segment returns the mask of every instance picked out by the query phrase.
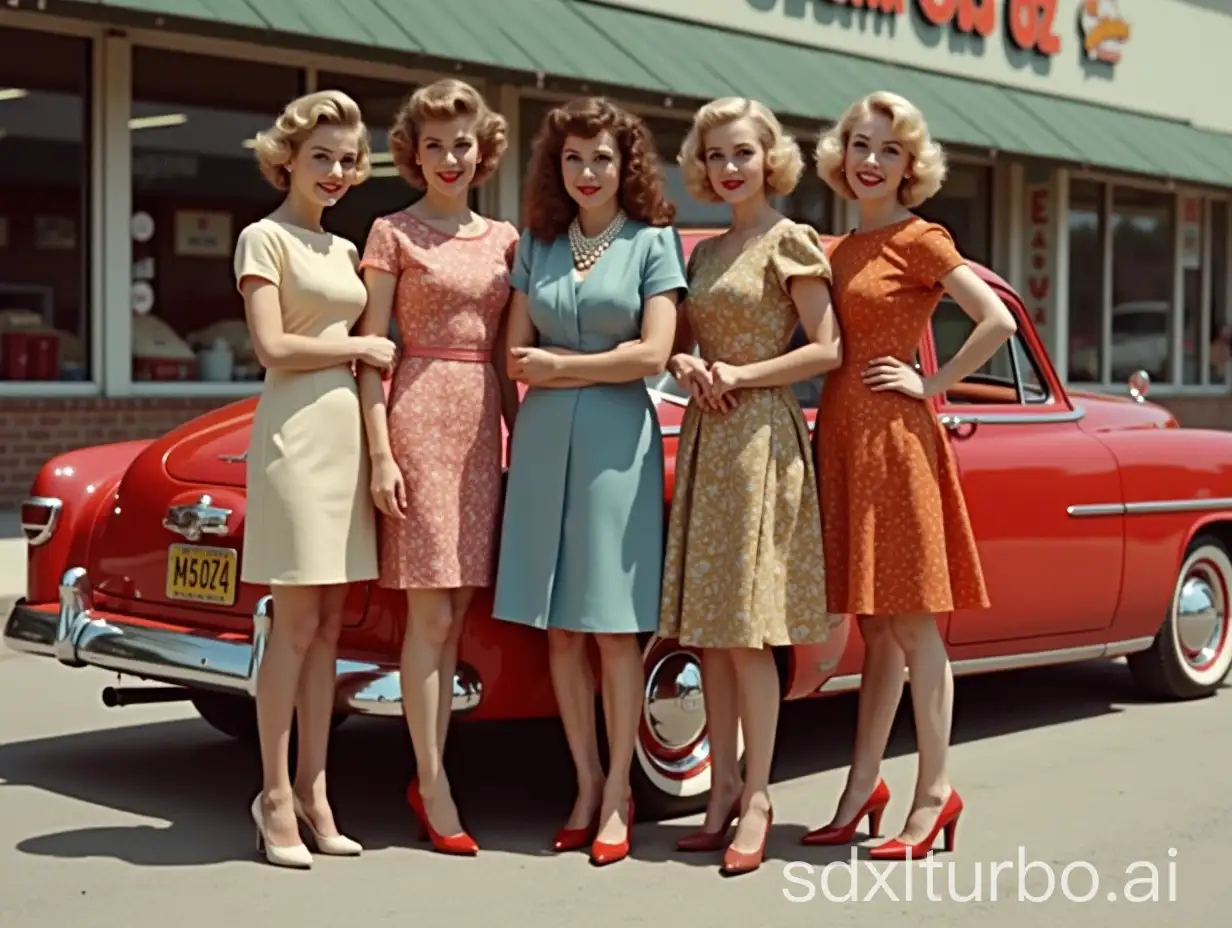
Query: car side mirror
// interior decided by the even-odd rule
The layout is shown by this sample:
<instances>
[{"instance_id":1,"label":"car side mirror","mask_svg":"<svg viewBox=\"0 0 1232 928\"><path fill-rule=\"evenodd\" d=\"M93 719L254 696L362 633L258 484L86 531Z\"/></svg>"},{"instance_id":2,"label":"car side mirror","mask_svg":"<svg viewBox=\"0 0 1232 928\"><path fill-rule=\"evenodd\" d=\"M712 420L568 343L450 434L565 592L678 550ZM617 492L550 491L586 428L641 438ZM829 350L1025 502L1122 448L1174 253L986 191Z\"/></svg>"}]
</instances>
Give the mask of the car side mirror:
<instances>
[{"instance_id":1,"label":"car side mirror","mask_svg":"<svg viewBox=\"0 0 1232 928\"><path fill-rule=\"evenodd\" d=\"M1140 369L1131 374L1128 380L1128 387L1130 395L1133 399L1139 403L1144 403L1150 387L1150 377L1146 371Z\"/></svg>"}]
</instances>

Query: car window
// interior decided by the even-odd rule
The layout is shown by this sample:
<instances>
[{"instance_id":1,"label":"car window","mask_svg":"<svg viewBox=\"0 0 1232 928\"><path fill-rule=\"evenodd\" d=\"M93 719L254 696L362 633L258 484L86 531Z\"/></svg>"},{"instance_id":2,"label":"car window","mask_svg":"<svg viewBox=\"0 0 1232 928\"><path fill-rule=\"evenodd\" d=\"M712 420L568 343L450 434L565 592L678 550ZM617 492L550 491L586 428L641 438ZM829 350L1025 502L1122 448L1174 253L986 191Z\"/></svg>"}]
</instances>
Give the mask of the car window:
<instances>
[{"instance_id":1,"label":"car window","mask_svg":"<svg viewBox=\"0 0 1232 928\"><path fill-rule=\"evenodd\" d=\"M1047 402L1049 394L1038 364L1019 332L1001 347L979 370L965 378L947 392L946 401L951 404L1026 404ZM942 367L956 354L973 330L975 324L956 302L947 298L940 303L932 319L933 338L936 347L938 368Z\"/></svg>"}]
</instances>

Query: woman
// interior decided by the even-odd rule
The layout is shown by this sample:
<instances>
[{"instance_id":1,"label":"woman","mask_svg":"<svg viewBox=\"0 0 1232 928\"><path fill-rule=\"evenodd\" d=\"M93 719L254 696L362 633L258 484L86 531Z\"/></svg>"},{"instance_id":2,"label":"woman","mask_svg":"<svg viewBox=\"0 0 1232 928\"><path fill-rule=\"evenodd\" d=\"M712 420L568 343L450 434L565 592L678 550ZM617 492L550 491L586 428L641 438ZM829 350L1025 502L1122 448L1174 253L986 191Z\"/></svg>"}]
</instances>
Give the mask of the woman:
<instances>
[{"instance_id":1,"label":"woman","mask_svg":"<svg viewBox=\"0 0 1232 928\"><path fill-rule=\"evenodd\" d=\"M406 590L408 620L400 661L401 695L416 760L416 776L406 792L423 832L442 853L472 855L479 849L461 825L442 763L463 619L475 588L490 585L493 577L501 475L501 413L511 430L517 406L517 391L491 360L509 298L509 266L518 234L514 226L475 214L468 206L468 192L494 173L507 146L506 123L469 84L447 78L417 90L400 110L390 135L391 156L408 183L426 192L418 203L373 223L361 264L369 299L360 331L385 334L394 314L404 344L386 406L379 369L361 372L361 389L372 458L372 495L381 513L381 587Z\"/></svg>"},{"instance_id":2,"label":"woman","mask_svg":"<svg viewBox=\"0 0 1232 928\"><path fill-rule=\"evenodd\" d=\"M804 168L800 150L765 105L738 97L713 101L698 111L679 157L686 188L699 200L729 205L732 220L727 232L699 244L690 258L688 299L670 371L692 398L681 426L662 595L660 633L701 649L705 699L713 763L712 789L703 829L678 841L678 850L715 850L723 846L732 819L740 821L722 860L726 874L749 872L760 866L772 816L768 787L781 695L771 647L825 642L831 625L826 609L821 530L808 427L790 385L834 369L841 361L839 335L830 303L830 267L816 232L781 216L768 199L792 193ZM736 742L742 725L746 744L746 776L742 786ZM791 351L789 342L800 325L808 341ZM696 339L702 357L691 353Z\"/></svg>"},{"instance_id":3,"label":"woman","mask_svg":"<svg viewBox=\"0 0 1232 928\"><path fill-rule=\"evenodd\" d=\"M394 344L380 335L349 335L366 304L355 244L323 230L322 213L367 177L370 167L369 139L357 104L339 91L323 91L294 100L256 144L261 172L285 198L270 215L246 227L238 237L234 265L255 353L267 372L253 422L247 464L247 495L242 582L270 586L276 616L258 673L256 700L264 785L251 807L260 846L273 865L311 867L312 857L299 838L297 820L303 822L321 854L359 855L360 845L338 833L326 795L325 768L334 697L336 651L347 584L377 577L376 516L365 489L369 465L353 361L387 369L394 357ZM287 755L293 714L298 725L298 756L295 784L290 781Z\"/></svg>"},{"instance_id":4,"label":"woman","mask_svg":"<svg viewBox=\"0 0 1232 928\"><path fill-rule=\"evenodd\" d=\"M642 665L636 634L654 631L662 565L664 476L662 439L644 378L663 370L673 343L677 302L686 288L682 250L650 132L640 120L599 98L575 101L549 111L535 141L526 190L526 228L517 247L509 328L509 373L528 385L514 434L494 610L495 617L547 630L553 685L577 774L577 801L553 845L559 852L591 845L591 862L601 865L627 857L633 812L629 776L641 713ZM598 644L610 762L605 780L595 732L594 687L587 651L588 636Z\"/></svg>"},{"instance_id":5,"label":"woman","mask_svg":"<svg viewBox=\"0 0 1232 928\"><path fill-rule=\"evenodd\" d=\"M911 213L940 189L946 173L945 157L918 109L900 96L881 91L855 102L817 145L817 173L839 194L858 203L859 229L843 238L832 252L836 306L845 341L846 364L825 381L816 428L830 611L855 615L865 646L854 760L832 823L804 837L804 844L848 843L867 814L875 832L890 795L878 772L902 693L904 664L909 669L919 754L917 782L909 816L901 834L871 851L879 859L926 855L943 828L949 849L963 801L950 785L946 764L952 712L952 673L934 614L990 605L957 471L931 400L984 364L1017 329L1010 311L963 261L946 230ZM977 325L963 347L938 372L923 378L911 362L937 304L947 292Z\"/></svg>"}]
</instances>

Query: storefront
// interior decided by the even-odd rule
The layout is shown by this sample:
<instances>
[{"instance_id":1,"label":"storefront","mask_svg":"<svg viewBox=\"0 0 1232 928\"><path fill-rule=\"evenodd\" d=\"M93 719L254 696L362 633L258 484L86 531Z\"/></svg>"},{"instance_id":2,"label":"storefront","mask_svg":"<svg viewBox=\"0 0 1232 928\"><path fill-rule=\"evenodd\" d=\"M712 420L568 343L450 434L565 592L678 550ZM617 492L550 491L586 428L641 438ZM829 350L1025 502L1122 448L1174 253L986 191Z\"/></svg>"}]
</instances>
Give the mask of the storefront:
<instances>
[{"instance_id":1,"label":"storefront","mask_svg":"<svg viewBox=\"0 0 1232 928\"><path fill-rule=\"evenodd\" d=\"M805 146L855 97L877 88L897 90L919 101L952 156L952 171L943 192L921 210L950 228L965 254L996 269L1023 293L1063 377L1074 387L1121 391L1130 372L1144 368L1152 378L1152 395L1192 424L1232 427L1229 200L1232 195L1232 113L1213 74L1232 45L1232 13L1209 0L1027 0L457 0L391 0L383 5L305 4L299 14L197 0L130 3L10 0L0 15L0 430L0 506L23 495L36 468L52 454L84 444L153 436L207 409L255 393L260 385L230 267L235 234L278 202L255 168L249 141L291 97L316 88L339 87L358 99L374 132L377 170L328 217L334 229L362 244L372 219L415 200L388 160L384 134L396 106L414 87L448 74L472 80L509 119L514 140L499 173L476 197L479 209L518 222L521 180L534 131L550 103L583 93L606 93L646 116L665 155L682 226L721 225L722 210L689 199L673 162L694 108L706 99L735 92L757 97L775 108ZM809 172L783 211L829 234L851 227L851 209Z\"/></svg>"}]
</instances>

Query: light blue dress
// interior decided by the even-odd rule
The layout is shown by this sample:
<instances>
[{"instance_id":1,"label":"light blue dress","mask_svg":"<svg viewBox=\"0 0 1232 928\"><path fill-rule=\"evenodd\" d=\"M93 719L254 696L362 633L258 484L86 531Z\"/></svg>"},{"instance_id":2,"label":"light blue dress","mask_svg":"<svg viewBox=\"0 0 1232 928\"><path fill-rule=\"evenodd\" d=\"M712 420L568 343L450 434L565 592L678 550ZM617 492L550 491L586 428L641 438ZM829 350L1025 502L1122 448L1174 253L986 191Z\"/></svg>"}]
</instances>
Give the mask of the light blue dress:
<instances>
[{"instance_id":1,"label":"light blue dress","mask_svg":"<svg viewBox=\"0 0 1232 928\"><path fill-rule=\"evenodd\" d=\"M525 396L516 420L505 502L493 616L534 627L594 633L650 633L657 627L663 563L664 523L664 468L662 439L655 409L642 379L635 382L565 389L532 387ZM607 351L640 336L645 299L676 290L682 300L688 287L678 232L629 220L582 281L576 279L567 235L548 245L523 232L517 250L510 284L529 296L529 313L541 344L591 353Z\"/></svg>"}]
</instances>

